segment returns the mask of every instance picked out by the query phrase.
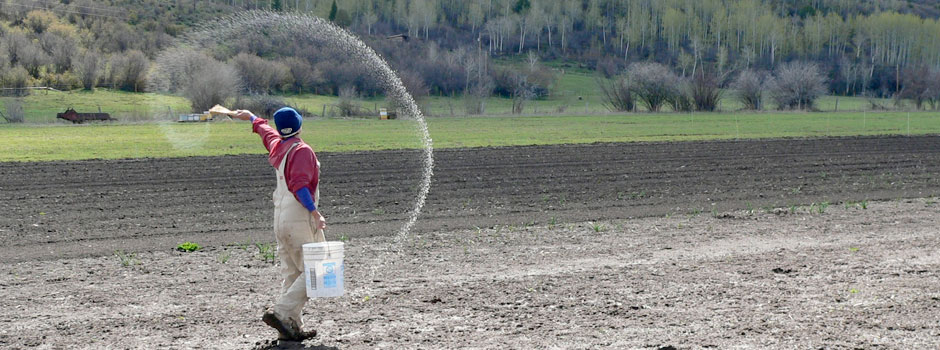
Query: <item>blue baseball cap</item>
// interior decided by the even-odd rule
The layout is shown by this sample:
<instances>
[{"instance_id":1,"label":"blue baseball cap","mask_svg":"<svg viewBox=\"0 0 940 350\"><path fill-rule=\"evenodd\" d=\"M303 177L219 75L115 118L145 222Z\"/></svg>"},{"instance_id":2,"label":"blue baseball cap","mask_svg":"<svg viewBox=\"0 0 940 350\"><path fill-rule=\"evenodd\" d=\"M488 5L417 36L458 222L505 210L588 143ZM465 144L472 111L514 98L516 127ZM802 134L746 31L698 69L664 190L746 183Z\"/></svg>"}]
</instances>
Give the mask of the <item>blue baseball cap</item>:
<instances>
[{"instance_id":1,"label":"blue baseball cap","mask_svg":"<svg viewBox=\"0 0 940 350\"><path fill-rule=\"evenodd\" d=\"M275 112L273 116L277 130L283 138L285 138L293 136L300 132L302 124L302 117L295 109L288 107L283 107Z\"/></svg>"}]
</instances>

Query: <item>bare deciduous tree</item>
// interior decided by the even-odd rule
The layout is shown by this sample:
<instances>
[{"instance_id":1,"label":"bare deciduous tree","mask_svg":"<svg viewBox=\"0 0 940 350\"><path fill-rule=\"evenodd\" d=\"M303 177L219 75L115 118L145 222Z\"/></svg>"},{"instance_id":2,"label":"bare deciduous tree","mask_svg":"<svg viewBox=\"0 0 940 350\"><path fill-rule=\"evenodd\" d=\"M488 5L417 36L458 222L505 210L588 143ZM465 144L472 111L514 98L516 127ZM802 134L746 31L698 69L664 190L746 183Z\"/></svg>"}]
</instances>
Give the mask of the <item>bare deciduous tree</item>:
<instances>
[{"instance_id":1,"label":"bare deciduous tree","mask_svg":"<svg viewBox=\"0 0 940 350\"><path fill-rule=\"evenodd\" d=\"M813 109L814 101L826 93L826 79L820 72L817 64L802 62L791 62L781 65L778 69L770 89L773 97L778 106L778 109Z\"/></svg>"},{"instance_id":2,"label":"bare deciduous tree","mask_svg":"<svg viewBox=\"0 0 940 350\"><path fill-rule=\"evenodd\" d=\"M149 80L149 90L156 91L178 92L190 100L193 111L197 112L207 110L216 104L222 104L228 99L237 95L241 84L238 73L235 68L228 64L216 60L202 53L189 49L179 49L166 52L157 59L157 66Z\"/></svg>"},{"instance_id":3,"label":"bare deciduous tree","mask_svg":"<svg viewBox=\"0 0 940 350\"><path fill-rule=\"evenodd\" d=\"M22 99L18 98L11 98L4 102L5 106L6 112L3 116L5 120L9 123L22 123L25 121L25 117Z\"/></svg>"},{"instance_id":4,"label":"bare deciduous tree","mask_svg":"<svg viewBox=\"0 0 940 350\"><path fill-rule=\"evenodd\" d=\"M244 86L248 93L259 94L265 94L269 93L287 81L290 74L290 69L285 65L279 62L269 61L255 55L244 53L240 53L231 60L233 64L242 78Z\"/></svg>"},{"instance_id":5,"label":"bare deciduous tree","mask_svg":"<svg viewBox=\"0 0 940 350\"><path fill-rule=\"evenodd\" d=\"M766 73L757 72L750 70L744 70L738 76L732 85L736 92L735 95L737 100L741 102L745 109L750 110L761 110L763 107L763 95L768 85L767 80L769 79Z\"/></svg>"},{"instance_id":6,"label":"bare deciduous tree","mask_svg":"<svg viewBox=\"0 0 940 350\"><path fill-rule=\"evenodd\" d=\"M657 112L674 94L679 84L679 78L667 67L658 63L634 63L629 68L626 75L630 85L631 90L638 100L642 102L650 112Z\"/></svg>"},{"instance_id":7,"label":"bare deciduous tree","mask_svg":"<svg viewBox=\"0 0 940 350\"><path fill-rule=\"evenodd\" d=\"M909 67L903 72L902 81L903 87L898 94L899 98L912 100L917 109L923 109L925 103L930 104L932 108L937 109L937 99L940 94L940 71L923 65L918 66Z\"/></svg>"},{"instance_id":8,"label":"bare deciduous tree","mask_svg":"<svg viewBox=\"0 0 940 350\"><path fill-rule=\"evenodd\" d=\"M63 73L71 69L73 64L72 60L77 54L77 44L69 38L63 37L51 32L44 32L40 38L40 44L45 51L50 55L52 64L54 64L56 73Z\"/></svg>"},{"instance_id":9,"label":"bare deciduous tree","mask_svg":"<svg viewBox=\"0 0 940 350\"><path fill-rule=\"evenodd\" d=\"M723 95L723 91L721 88L720 79L713 74L707 73L705 69L697 71L690 84L690 94L696 110L711 112L717 110L720 101Z\"/></svg>"},{"instance_id":10,"label":"bare deciduous tree","mask_svg":"<svg viewBox=\"0 0 940 350\"><path fill-rule=\"evenodd\" d=\"M485 113L486 107L486 98L492 94L495 85L490 75L480 75L478 79L474 80L471 86L465 93L464 103L466 113L472 115L479 115Z\"/></svg>"},{"instance_id":11,"label":"bare deciduous tree","mask_svg":"<svg viewBox=\"0 0 940 350\"><path fill-rule=\"evenodd\" d=\"M2 78L2 86L6 88L3 92L3 95L12 96L25 96L29 94L29 90L24 88L29 84L30 76L26 69L18 65L17 65L12 68L4 72L0 78Z\"/></svg>"},{"instance_id":12,"label":"bare deciduous tree","mask_svg":"<svg viewBox=\"0 0 940 350\"><path fill-rule=\"evenodd\" d=\"M613 112L625 112L634 111L636 106L636 102L633 96L629 82L625 77L616 77L613 79L608 80L597 78L596 82L602 93L602 102L607 109Z\"/></svg>"},{"instance_id":13,"label":"bare deciduous tree","mask_svg":"<svg viewBox=\"0 0 940 350\"><path fill-rule=\"evenodd\" d=\"M150 61L141 51L135 50L131 50L124 54L113 54L109 63L109 81L115 87L128 91L140 92L146 87L147 77L150 65Z\"/></svg>"},{"instance_id":14,"label":"bare deciduous tree","mask_svg":"<svg viewBox=\"0 0 940 350\"><path fill-rule=\"evenodd\" d=\"M678 78L670 91L667 100L675 112L691 112L695 107L695 102L693 98L692 85L687 78Z\"/></svg>"},{"instance_id":15,"label":"bare deciduous tree","mask_svg":"<svg viewBox=\"0 0 940 350\"><path fill-rule=\"evenodd\" d=\"M223 104L227 99L236 95L240 88L240 84L237 71L232 66L225 63L212 60L196 72L196 74L184 88L182 93L190 99L192 107L194 111L205 111L217 104Z\"/></svg>"},{"instance_id":16,"label":"bare deciduous tree","mask_svg":"<svg viewBox=\"0 0 940 350\"><path fill-rule=\"evenodd\" d=\"M97 84L101 73L102 63L99 57L94 51L89 50L79 56L75 65L76 70L83 87L86 90L92 90Z\"/></svg>"}]
</instances>

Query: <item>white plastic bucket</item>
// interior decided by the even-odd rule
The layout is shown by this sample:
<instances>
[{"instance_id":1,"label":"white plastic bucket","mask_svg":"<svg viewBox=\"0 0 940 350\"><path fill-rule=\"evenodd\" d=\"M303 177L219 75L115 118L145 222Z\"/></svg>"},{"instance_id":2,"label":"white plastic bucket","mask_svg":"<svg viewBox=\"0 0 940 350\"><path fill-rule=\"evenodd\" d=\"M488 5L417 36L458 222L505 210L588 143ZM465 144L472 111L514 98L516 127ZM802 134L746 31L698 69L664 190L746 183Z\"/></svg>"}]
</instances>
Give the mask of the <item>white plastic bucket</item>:
<instances>
[{"instance_id":1,"label":"white plastic bucket","mask_svg":"<svg viewBox=\"0 0 940 350\"><path fill-rule=\"evenodd\" d=\"M321 242L304 244L303 249L306 284L307 295L309 298L328 297L338 297L344 294L344 242Z\"/></svg>"}]
</instances>

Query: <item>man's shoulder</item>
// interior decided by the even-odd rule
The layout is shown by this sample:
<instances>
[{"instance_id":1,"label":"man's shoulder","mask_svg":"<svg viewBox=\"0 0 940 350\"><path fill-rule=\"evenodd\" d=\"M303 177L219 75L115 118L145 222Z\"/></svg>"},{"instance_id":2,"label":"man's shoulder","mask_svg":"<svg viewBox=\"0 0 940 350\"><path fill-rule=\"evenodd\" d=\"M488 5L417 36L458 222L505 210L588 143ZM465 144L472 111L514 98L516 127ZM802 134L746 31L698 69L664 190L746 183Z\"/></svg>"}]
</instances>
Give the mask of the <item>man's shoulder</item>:
<instances>
[{"instance_id":1,"label":"man's shoulder","mask_svg":"<svg viewBox=\"0 0 940 350\"><path fill-rule=\"evenodd\" d=\"M298 145L294 148L298 151L309 152L314 153L314 152L313 148L301 139L298 139L297 144Z\"/></svg>"}]
</instances>

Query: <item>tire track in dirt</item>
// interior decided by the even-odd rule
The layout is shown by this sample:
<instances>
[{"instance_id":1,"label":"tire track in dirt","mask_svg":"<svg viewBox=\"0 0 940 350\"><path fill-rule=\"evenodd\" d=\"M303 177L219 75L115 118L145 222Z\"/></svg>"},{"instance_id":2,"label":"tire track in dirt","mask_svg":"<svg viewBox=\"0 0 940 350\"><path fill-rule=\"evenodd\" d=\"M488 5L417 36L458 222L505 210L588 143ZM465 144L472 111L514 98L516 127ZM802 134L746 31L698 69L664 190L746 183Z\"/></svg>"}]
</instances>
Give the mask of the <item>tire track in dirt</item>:
<instances>
[{"instance_id":1,"label":"tire track in dirt","mask_svg":"<svg viewBox=\"0 0 940 350\"><path fill-rule=\"evenodd\" d=\"M447 229L622 218L762 208L818 203L936 196L940 191L940 136L919 136L655 143L616 143L437 150L435 175L425 210L414 231L418 234ZM273 171L262 155L0 164L0 261L16 261L107 254L115 250L138 251L169 249L186 240L212 245L252 241L272 241L270 193L273 189ZM323 165L322 206L332 228L327 235L356 237L393 234L410 210L420 177L420 151L393 151L320 154Z\"/></svg>"}]
</instances>

